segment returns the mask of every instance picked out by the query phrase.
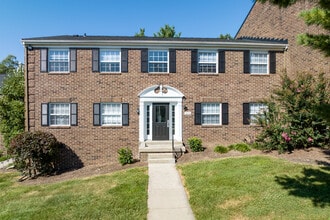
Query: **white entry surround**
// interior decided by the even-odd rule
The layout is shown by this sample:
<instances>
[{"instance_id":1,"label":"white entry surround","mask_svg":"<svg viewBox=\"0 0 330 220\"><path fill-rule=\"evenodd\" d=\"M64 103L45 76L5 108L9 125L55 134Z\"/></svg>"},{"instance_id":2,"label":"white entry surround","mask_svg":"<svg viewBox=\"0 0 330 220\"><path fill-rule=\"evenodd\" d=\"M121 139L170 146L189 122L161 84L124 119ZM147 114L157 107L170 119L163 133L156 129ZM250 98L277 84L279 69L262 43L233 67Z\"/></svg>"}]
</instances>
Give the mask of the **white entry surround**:
<instances>
[{"instance_id":1,"label":"white entry surround","mask_svg":"<svg viewBox=\"0 0 330 220\"><path fill-rule=\"evenodd\" d=\"M153 103L169 103L169 127L170 125L169 134L169 140L172 140L172 134L175 141L182 141L182 102L184 95L178 90L174 88L167 85L154 85L143 90L138 96L140 98L139 109L139 141L142 142L152 140L152 116L153 112L152 109ZM174 119L175 121L173 126L173 112L174 114ZM173 127L174 125L175 134L173 134Z\"/></svg>"}]
</instances>

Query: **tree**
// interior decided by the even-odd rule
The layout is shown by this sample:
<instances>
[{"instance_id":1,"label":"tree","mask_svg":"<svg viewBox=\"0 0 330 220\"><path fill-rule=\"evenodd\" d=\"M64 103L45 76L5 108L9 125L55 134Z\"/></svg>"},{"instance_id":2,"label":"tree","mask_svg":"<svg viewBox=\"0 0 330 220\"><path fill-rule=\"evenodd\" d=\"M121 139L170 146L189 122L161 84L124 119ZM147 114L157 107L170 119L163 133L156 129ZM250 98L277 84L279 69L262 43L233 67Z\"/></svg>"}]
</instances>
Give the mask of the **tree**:
<instances>
[{"instance_id":1,"label":"tree","mask_svg":"<svg viewBox=\"0 0 330 220\"><path fill-rule=\"evenodd\" d=\"M256 144L263 149L268 150L291 151L294 149L313 147L326 147L330 140L330 130L325 118L321 116L315 106L329 105L330 101L330 86L329 81L325 78L324 74L319 74L317 77L307 73L302 73L291 79L286 73L282 77L280 86L274 90L272 95L265 101L268 106L268 111L266 111L258 117L258 122L262 127L262 131L257 137Z\"/></svg>"},{"instance_id":2,"label":"tree","mask_svg":"<svg viewBox=\"0 0 330 220\"><path fill-rule=\"evenodd\" d=\"M322 51L326 56L330 56L330 37L329 33L330 29L330 0L317 0L317 6L309 10L303 11L300 14L300 16L305 22L308 26L313 25L319 26L323 28L328 34L317 34L303 33L298 35L297 40L299 44L309 46L315 49ZM305 1L303 0L256 0L262 3L269 2L277 5L280 7L287 7L294 4L299 1ZM314 2L316 0L308 0Z\"/></svg>"},{"instance_id":3,"label":"tree","mask_svg":"<svg viewBox=\"0 0 330 220\"><path fill-rule=\"evenodd\" d=\"M138 37L145 37L145 28L140 28L139 32L135 33L135 35L133 36Z\"/></svg>"},{"instance_id":4,"label":"tree","mask_svg":"<svg viewBox=\"0 0 330 220\"><path fill-rule=\"evenodd\" d=\"M181 31L180 33L176 33L175 28L173 25L172 27L167 24L163 27L161 27L159 32L155 33L154 32L154 37L167 38L171 38L175 37L179 38L181 35Z\"/></svg>"},{"instance_id":5,"label":"tree","mask_svg":"<svg viewBox=\"0 0 330 220\"><path fill-rule=\"evenodd\" d=\"M18 134L24 131L24 72L22 68L18 68L19 64L15 56L10 55L0 63L0 69L2 74L6 74L3 85L0 89L0 131L3 135L4 141L5 146L8 147L12 138Z\"/></svg>"},{"instance_id":6,"label":"tree","mask_svg":"<svg viewBox=\"0 0 330 220\"><path fill-rule=\"evenodd\" d=\"M225 39L230 40L228 39L233 39L233 37L229 34L224 34L226 35L220 34L219 38L221 39Z\"/></svg>"}]
</instances>

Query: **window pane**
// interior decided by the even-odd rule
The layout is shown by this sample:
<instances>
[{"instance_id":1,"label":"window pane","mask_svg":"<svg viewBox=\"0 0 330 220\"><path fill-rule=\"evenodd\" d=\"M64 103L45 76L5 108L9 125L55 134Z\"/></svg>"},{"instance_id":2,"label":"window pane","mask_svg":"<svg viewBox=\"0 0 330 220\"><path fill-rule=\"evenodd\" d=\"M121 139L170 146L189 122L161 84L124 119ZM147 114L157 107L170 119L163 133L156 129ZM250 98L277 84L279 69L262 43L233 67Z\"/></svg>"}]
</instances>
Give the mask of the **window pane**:
<instances>
[{"instance_id":1,"label":"window pane","mask_svg":"<svg viewBox=\"0 0 330 220\"><path fill-rule=\"evenodd\" d=\"M218 53L210 51L212 52L199 52L198 55L198 62L199 60L198 67L199 67L198 71L202 73L215 73L217 72L216 68L217 60L217 54Z\"/></svg>"},{"instance_id":2,"label":"window pane","mask_svg":"<svg viewBox=\"0 0 330 220\"><path fill-rule=\"evenodd\" d=\"M207 125L219 125L220 123L220 104L218 103L202 103L201 109L202 115L202 124Z\"/></svg>"},{"instance_id":3,"label":"window pane","mask_svg":"<svg viewBox=\"0 0 330 220\"><path fill-rule=\"evenodd\" d=\"M70 125L70 104L68 103L51 103L50 106L50 116L49 114L50 121L50 125Z\"/></svg>"},{"instance_id":4,"label":"window pane","mask_svg":"<svg viewBox=\"0 0 330 220\"><path fill-rule=\"evenodd\" d=\"M65 49L61 50L55 49L57 50L49 50L49 71L52 72L68 72L69 70L69 50Z\"/></svg>"},{"instance_id":5,"label":"window pane","mask_svg":"<svg viewBox=\"0 0 330 220\"><path fill-rule=\"evenodd\" d=\"M121 108L121 104L119 103L102 103L101 106L101 114L102 118L101 121L102 125L121 125L122 121Z\"/></svg>"},{"instance_id":6,"label":"window pane","mask_svg":"<svg viewBox=\"0 0 330 220\"><path fill-rule=\"evenodd\" d=\"M152 72L168 72L168 51L149 51L149 70L147 71Z\"/></svg>"},{"instance_id":7,"label":"window pane","mask_svg":"<svg viewBox=\"0 0 330 220\"><path fill-rule=\"evenodd\" d=\"M103 72L120 72L121 53L120 52L119 50L101 50L100 53L100 71Z\"/></svg>"},{"instance_id":8,"label":"window pane","mask_svg":"<svg viewBox=\"0 0 330 220\"><path fill-rule=\"evenodd\" d=\"M257 116L263 114L263 112L268 110L268 108L266 104L262 103L250 103L250 117L251 123L255 123L257 119Z\"/></svg>"},{"instance_id":9,"label":"window pane","mask_svg":"<svg viewBox=\"0 0 330 220\"><path fill-rule=\"evenodd\" d=\"M268 53L266 52L251 52L250 57L250 69L251 73L261 74L265 74L268 73Z\"/></svg>"}]
</instances>

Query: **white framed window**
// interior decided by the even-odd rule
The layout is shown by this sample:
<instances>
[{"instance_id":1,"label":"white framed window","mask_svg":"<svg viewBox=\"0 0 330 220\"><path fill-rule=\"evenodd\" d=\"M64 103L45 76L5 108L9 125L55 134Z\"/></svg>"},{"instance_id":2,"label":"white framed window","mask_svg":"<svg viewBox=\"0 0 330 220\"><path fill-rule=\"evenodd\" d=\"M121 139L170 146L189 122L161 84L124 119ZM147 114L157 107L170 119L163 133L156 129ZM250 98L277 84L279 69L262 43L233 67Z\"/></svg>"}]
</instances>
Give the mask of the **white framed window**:
<instances>
[{"instance_id":1,"label":"white framed window","mask_svg":"<svg viewBox=\"0 0 330 220\"><path fill-rule=\"evenodd\" d=\"M115 50L101 49L100 52L100 71L103 72L120 72L121 70L121 51L119 50Z\"/></svg>"},{"instance_id":2,"label":"white framed window","mask_svg":"<svg viewBox=\"0 0 330 220\"><path fill-rule=\"evenodd\" d=\"M49 53L48 66L49 72L69 72L69 49L49 49Z\"/></svg>"},{"instance_id":3,"label":"white framed window","mask_svg":"<svg viewBox=\"0 0 330 220\"><path fill-rule=\"evenodd\" d=\"M120 103L101 103L101 125L122 125L122 104Z\"/></svg>"},{"instance_id":4,"label":"white framed window","mask_svg":"<svg viewBox=\"0 0 330 220\"><path fill-rule=\"evenodd\" d=\"M201 121L202 125L220 125L221 123L221 104L219 103L201 103Z\"/></svg>"},{"instance_id":5,"label":"white framed window","mask_svg":"<svg viewBox=\"0 0 330 220\"><path fill-rule=\"evenodd\" d=\"M257 116L262 114L266 111L268 111L268 108L266 104L262 103L250 103L250 120L251 124L255 124L257 121Z\"/></svg>"},{"instance_id":6,"label":"white framed window","mask_svg":"<svg viewBox=\"0 0 330 220\"><path fill-rule=\"evenodd\" d=\"M215 51L198 51L198 72L201 73L217 73L217 67L218 53Z\"/></svg>"},{"instance_id":7,"label":"white framed window","mask_svg":"<svg viewBox=\"0 0 330 220\"><path fill-rule=\"evenodd\" d=\"M52 126L69 126L70 124L70 103L49 103L49 125Z\"/></svg>"},{"instance_id":8,"label":"white framed window","mask_svg":"<svg viewBox=\"0 0 330 220\"><path fill-rule=\"evenodd\" d=\"M250 73L253 74L267 74L269 73L268 69L269 65L269 57L268 52L264 51L251 51L250 54Z\"/></svg>"},{"instance_id":9,"label":"white framed window","mask_svg":"<svg viewBox=\"0 0 330 220\"><path fill-rule=\"evenodd\" d=\"M148 72L155 73L168 73L169 65L169 58L168 51L166 50L149 50L148 53Z\"/></svg>"}]
</instances>

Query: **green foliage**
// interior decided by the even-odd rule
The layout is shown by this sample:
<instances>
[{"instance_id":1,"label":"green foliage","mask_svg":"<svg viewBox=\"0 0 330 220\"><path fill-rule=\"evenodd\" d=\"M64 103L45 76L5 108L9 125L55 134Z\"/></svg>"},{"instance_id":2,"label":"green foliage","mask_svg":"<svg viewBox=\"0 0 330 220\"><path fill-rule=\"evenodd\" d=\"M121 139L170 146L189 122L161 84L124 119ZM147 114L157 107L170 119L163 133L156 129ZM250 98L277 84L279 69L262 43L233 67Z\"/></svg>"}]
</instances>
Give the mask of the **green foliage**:
<instances>
[{"instance_id":1,"label":"green foliage","mask_svg":"<svg viewBox=\"0 0 330 220\"><path fill-rule=\"evenodd\" d=\"M221 39L225 39L230 40L228 39L233 39L233 37L229 34L224 34L226 35L220 34L219 38Z\"/></svg>"},{"instance_id":2,"label":"green foliage","mask_svg":"<svg viewBox=\"0 0 330 220\"><path fill-rule=\"evenodd\" d=\"M313 48L313 49L317 49L323 52L326 56L330 56L330 37L329 33L330 29L330 0L317 0L317 6L309 10L303 11L300 13L300 17L304 20L307 25L314 25L319 26L325 30L327 34L312 34L304 33L298 35L297 40L299 44L309 46ZM303 1L301 0L256 0L262 3L269 2L276 5L280 7L287 7L294 4L298 1ZM316 2L311 0L310 0L312 2Z\"/></svg>"},{"instance_id":3,"label":"green foliage","mask_svg":"<svg viewBox=\"0 0 330 220\"><path fill-rule=\"evenodd\" d=\"M175 28L174 26L171 26L167 24L165 24L165 26L160 28L160 31L156 33L154 33L154 37L167 38L174 38L178 37L178 39L181 35L181 31L180 33L176 33Z\"/></svg>"},{"instance_id":4,"label":"green foliage","mask_svg":"<svg viewBox=\"0 0 330 220\"><path fill-rule=\"evenodd\" d=\"M214 148L214 152L221 153L222 154L230 152L229 151L229 149L227 147L219 145L218 145Z\"/></svg>"},{"instance_id":5,"label":"green foliage","mask_svg":"<svg viewBox=\"0 0 330 220\"><path fill-rule=\"evenodd\" d=\"M248 144L244 143L236 143L238 144L233 144L228 146L229 150L234 150L242 152L246 152L251 151L251 147Z\"/></svg>"},{"instance_id":6,"label":"green foliage","mask_svg":"<svg viewBox=\"0 0 330 220\"><path fill-rule=\"evenodd\" d=\"M145 37L145 28L140 28L139 32L135 33L135 35L133 36L138 37Z\"/></svg>"},{"instance_id":7,"label":"green foliage","mask_svg":"<svg viewBox=\"0 0 330 220\"><path fill-rule=\"evenodd\" d=\"M6 73L6 76L4 80L3 85L0 89L0 131L4 138L4 143L6 147L9 147L10 141L13 137L20 133L24 131L24 72L22 68L18 69L19 64L14 56L9 56L0 63L0 69L1 73Z\"/></svg>"},{"instance_id":8,"label":"green foliage","mask_svg":"<svg viewBox=\"0 0 330 220\"><path fill-rule=\"evenodd\" d=\"M18 135L12 139L10 147L10 153L14 156L15 162L15 167L21 171L25 174L29 173L29 176L32 176L32 170L35 176L38 172L43 175L46 174L50 174L54 171L55 165L56 160L58 155L60 145L57 141L54 135L46 132L37 131L35 132L25 132Z\"/></svg>"},{"instance_id":9,"label":"green foliage","mask_svg":"<svg viewBox=\"0 0 330 220\"><path fill-rule=\"evenodd\" d=\"M192 137L188 139L188 143L190 148L192 152L197 152L204 151L204 148L202 146L202 140L200 138L194 137Z\"/></svg>"},{"instance_id":10,"label":"green foliage","mask_svg":"<svg viewBox=\"0 0 330 220\"><path fill-rule=\"evenodd\" d=\"M131 149L130 150L127 146L127 148L120 148L118 151L119 156L118 159L121 165L129 164L133 163L133 155Z\"/></svg>"},{"instance_id":11,"label":"green foliage","mask_svg":"<svg viewBox=\"0 0 330 220\"><path fill-rule=\"evenodd\" d=\"M316 106L328 105L330 102L330 92L329 81L324 76L324 74L319 74L317 78L310 74L299 74L292 80L286 73L282 77L280 87L274 90L273 94L266 102L268 105L268 112L265 112L263 116L258 118L258 122L263 128L262 132L257 136L256 145L265 150L291 151L295 149L307 148L312 146L319 147L323 147L327 146L329 142L330 132L327 123L318 112Z\"/></svg>"}]
</instances>

